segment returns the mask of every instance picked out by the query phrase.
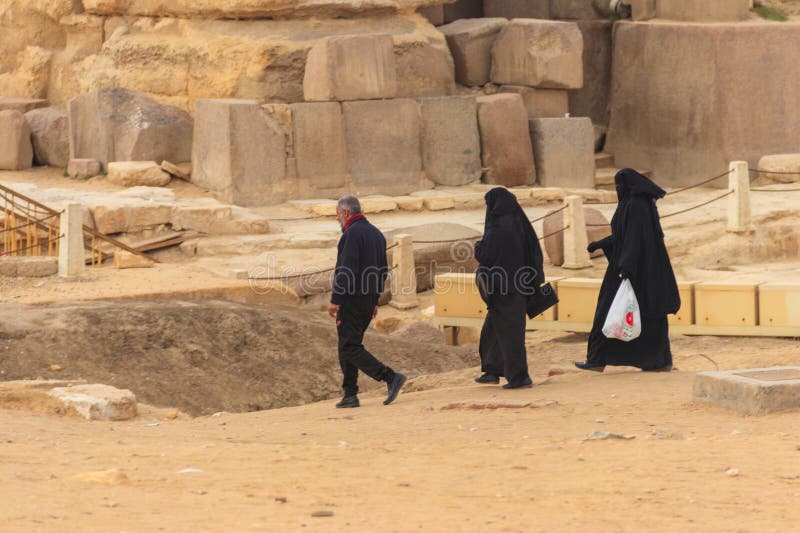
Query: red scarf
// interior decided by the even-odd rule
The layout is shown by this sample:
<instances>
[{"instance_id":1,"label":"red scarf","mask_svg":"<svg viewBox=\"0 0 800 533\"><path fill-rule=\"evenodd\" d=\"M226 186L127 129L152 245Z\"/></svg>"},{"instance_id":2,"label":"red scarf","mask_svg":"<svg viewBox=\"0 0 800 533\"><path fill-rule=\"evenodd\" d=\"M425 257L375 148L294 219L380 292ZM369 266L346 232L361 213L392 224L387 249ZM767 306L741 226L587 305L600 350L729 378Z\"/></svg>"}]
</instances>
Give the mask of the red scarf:
<instances>
[{"instance_id":1,"label":"red scarf","mask_svg":"<svg viewBox=\"0 0 800 533\"><path fill-rule=\"evenodd\" d=\"M364 218L364 214L362 213L358 213L350 216L346 221L343 227L342 231L345 232L350 226L356 220Z\"/></svg>"}]
</instances>

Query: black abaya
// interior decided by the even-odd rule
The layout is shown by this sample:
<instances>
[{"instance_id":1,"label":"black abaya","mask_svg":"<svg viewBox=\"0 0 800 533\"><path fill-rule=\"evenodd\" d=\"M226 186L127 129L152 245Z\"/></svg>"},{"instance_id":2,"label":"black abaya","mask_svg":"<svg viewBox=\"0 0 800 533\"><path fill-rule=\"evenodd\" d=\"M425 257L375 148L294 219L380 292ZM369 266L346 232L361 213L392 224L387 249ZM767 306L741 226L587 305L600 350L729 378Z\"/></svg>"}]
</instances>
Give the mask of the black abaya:
<instances>
[{"instance_id":1,"label":"black abaya","mask_svg":"<svg viewBox=\"0 0 800 533\"><path fill-rule=\"evenodd\" d=\"M647 178L631 169L623 169L615 176L619 202L611 223L612 235L592 245L605 251L609 264L601 287L587 351L587 362L594 366L632 366L647 370L657 369L673 364L669 341L667 315L676 313L680 307L678 288L667 252L655 202L666 193ZM628 342L606 338L601 331L610 307L623 278L629 278L640 306L642 321L642 332L639 338Z\"/></svg>"},{"instance_id":2,"label":"black abaya","mask_svg":"<svg viewBox=\"0 0 800 533\"><path fill-rule=\"evenodd\" d=\"M482 331L479 349L483 372L505 377L511 385L530 383L525 345L525 333L527 300L535 294L535 289L544 281L543 266L543 257L536 233L513 194L502 188L494 188L486 194L487 209L485 233L482 240L475 244L475 256L479 264L477 279L487 305L488 311Z\"/></svg>"}]
</instances>

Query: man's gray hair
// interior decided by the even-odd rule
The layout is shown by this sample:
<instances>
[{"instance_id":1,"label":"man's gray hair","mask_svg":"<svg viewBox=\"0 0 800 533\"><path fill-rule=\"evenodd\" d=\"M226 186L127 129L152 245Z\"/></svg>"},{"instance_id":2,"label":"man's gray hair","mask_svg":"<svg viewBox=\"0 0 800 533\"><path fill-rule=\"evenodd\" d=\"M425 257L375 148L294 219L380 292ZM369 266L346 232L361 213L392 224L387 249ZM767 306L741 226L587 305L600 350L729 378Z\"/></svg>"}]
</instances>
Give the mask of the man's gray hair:
<instances>
[{"instance_id":1,"label":"man's gray hair","mask_svg":"<svg viewBox=\"0 0 800 533\"><path fill-rule=\"evenodd\" d=\"M340 209L345 210L352 214L357 214L362 212L361 205L359 201L356 197L351 195L347 195L339 199L337 205Z\"/></svg>"}]
</instances>

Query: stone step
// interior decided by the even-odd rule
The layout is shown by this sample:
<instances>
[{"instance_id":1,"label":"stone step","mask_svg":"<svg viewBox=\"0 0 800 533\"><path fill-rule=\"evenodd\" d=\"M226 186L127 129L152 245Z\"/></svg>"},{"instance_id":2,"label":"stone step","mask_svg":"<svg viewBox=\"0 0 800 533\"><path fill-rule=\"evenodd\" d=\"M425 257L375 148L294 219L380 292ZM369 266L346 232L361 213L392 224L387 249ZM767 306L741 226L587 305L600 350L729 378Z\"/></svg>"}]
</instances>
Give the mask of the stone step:
<instances>
[{"instance_id":1,"label":"stone step","mask_svg":"<svg viewBox=\"0 0 800 533\"><path fill-rule=\"evenodd\" d=\"M599 152L595 154L595 166L597 169L614 167L614 155L604 152Z\"/></svg>"}]
</instances>

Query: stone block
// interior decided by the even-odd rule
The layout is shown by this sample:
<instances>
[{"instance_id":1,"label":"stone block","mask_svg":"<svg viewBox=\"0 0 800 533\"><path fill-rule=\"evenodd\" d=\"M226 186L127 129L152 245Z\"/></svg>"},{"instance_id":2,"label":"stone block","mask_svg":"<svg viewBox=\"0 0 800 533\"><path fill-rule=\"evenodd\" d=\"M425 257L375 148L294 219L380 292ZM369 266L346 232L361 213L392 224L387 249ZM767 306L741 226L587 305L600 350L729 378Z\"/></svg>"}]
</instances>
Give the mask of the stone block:
<instances>
[{"instance_id":1,"label":"stone block","mask_svg":"<svg viewBox=\"0 0 800 533\"><path fill-rule=\"evenodd\" d=\"M392 98L397 94L397 79L393 41L391 35L349 35L330 37L315 45L308 54L303 83L304 98L308 101L338 101Z\"/></svg>"},{"instance_id":2,"label":"stone block","mask_svg":"<svg viewBox=\"0 0 800 533\"><path fill-rule=\"evenodd\" d=\"M191 178L192 166L191 162L185 162L176 164L165 160L161 164L161 168L170 175L188 182L191 182Z\"/></svg>"},{"instance_id":3,"label":"stone block","mask_svg":"<svg viewBox=\"0 0 800 533\"><path fill-rule=\"evenodd\" d=\"M400 40L394 50L397 79L397 97L409 97L443 96L456 93L454 62L446 42L439 32L434 30L435 35L431 35L426 42L411 42Z\"/></svg>"},{"instance_id":4,"label":"stone block","mask_svg":"<svg viewBox=\"0 0 800 533\"><path fill-rule=\"evenodd\" d=\"M127 232L136 232L168 224L173 218L173 206L169 204L149 203L135 203L129 205L125 208Z\"/></svg>"},{"instance_id":5,"label":"stone block","mask_svg":"<svg viewBox=\"0 0 800 533\"><path fill-rule=\"evenodd\" d=\"M65 108L59 107L36 108L24 114L31 131L34 155L34 164L43 165L59 168L66 168L69 162L69 137L68 118Z\"/></svg>"},{"instance_id":6,"label":"stone block","mask_svg":"<svg viewBox=\"0 0 800 533\"><path fill-rule=\"evenodd\" d=\"M97 205L92 208L92 214L94 221L96 230L104 234L113 234L127 231L128 226L126 206L118 204L114 205Z\"/></svg>"},{"instance_id":7,"label":"stone block","mask_svg":"<svg viewBox=\"0 0 800 533\"><path fill-rule=\"evenodd\" d=\"M481 139L482 165L486 170L484 178L485 183L508 186L531 185L535 182L536 175L530 136L526 135L527 129L527 112L520 96L516 94L498 94L477 98L479 128Z\"/></svg>"},{"instance_id":8,"label":"stone block","mask_svg":"<svg viewBox=\"0 0 800 533\"><path fill-rule=\"evenodd\" d=\"M462 19L440 27L439 30L445 35L455 66L455 79L459 84L467 86L482 86L489 82L491 67L491 49L500 31L508 24L508 20L503 18L483 18L481 19Z\"/></svg>"},{"instance_id":9,"label":"stone block","mask_svg":"<svg viewBox=\"0 0 800 533\"><path fill-rule=\"evenodd\" d=\"M595 184L594 133L591 120L585 118L551 118L535 119L530 121L530 132L535 160L538 182L542 186L572 187L577 188L593 188Z\"/></svg>"},{"instance_id":10,"label":"stone block","mask_svg":"<svg viewBox=\"0 0 800 533\"><path fill-rule=\"evenodd\" d=\"M550 13L552 17L556 19L577 20L589 20L599 18L604 16L596 10L593 0L550 0Z\"/></svg>"},{"instance_id":11,"label":"stone block","mask_svg":"<svg viewBox=\"0 0 800 533\"><path fill-rule=\"evenodd\" d=\"M702 282L695 285L695 323L702 326L755 326L757 322L757 285L753 283L741 282L716 283L712 282Z\"/></svg>"},{"instance_id":12,"label":"stone block","mask_svg":"<svg viewBox=\"0 0 800 533\"><path fill-rule=\"evenodd\" d=\"M693 398L695 402L720 406L750 415L760 416L768 413L800 407L800 366L781 366L777 367L705 372L696 374L693 386Z\"/></svg>"},{"instance_id":13,"label":"stone block","mask_svg":"<svg viewBox=\"0 0 800 533\"><path fill-rule=\"evenodd\" d=\"M656 17L656 0L629 0L632 10L632 20L637 21L645 21Z\"/></svg>"},{"instance_id":14,"label":"stone block","mask_svg":"<svg viewBox=\"0 0 800 533\"><path fill-rule=\"evenodd\" d=\"M279 201L272 189L286 178L286 136L283 128L276 118L269 115L256 100L198 100L196 107L196 116L194 138L193 173L192 180L196 185L208 188L225 201L245 206L265 205Z\"/></svg>"},{"instance_id":15,"label":"stone block","mask_svg":"<svg viewBox=\"0 0 800 533\"><path fill-rule=\"evenodd\" d=\"M439 98L425 98L420 101L422 128L423 165L427 178L437 184L459 186L479 180L482 175L480 141L477 118L477 105L474 97L443 97Z\"/></svg>"},{"instance_id":16,"label":"stone block","mask_svg":"<svg viewBox=\"0 0 800 533\"><path fill-rule=\"evenodd\" d=\"M443 6L444 23L449 23L459 19L480 18L484 16L483 5L483 0L456 0Z\"/></svg>"},{"instance_id":17,"label":"stone block","mask_svg":"<svg viewBox=\"0 0 800 533\"><path fill-rule=\"evenodd\" d=\"M564 225L564 211L553 212L543 220L542 233L539 237L548 236L544 240L544 249L552 265L561 266L564 262L564 232L558 232ZM598 209L584 207L584 216L587 232L587 242L597 241L611 234L609 221ZM592 256L597 257L601 256L603 252L599 251Z\"/></svg>"},{"instance_id":18,"label":"stone block","mask_svg":"<svg viewBox=\"0 0 800 533\"><path fill-rule=\"evenodd\" d=\"M550 19L550 6L551 0L484 0L484 15L487 17L504 17L510 19L516 18L535 19Z\"/></svg>"},{"instance_id":19,"label":"stone block","mask_svg":"<svg viewBox=\"0 0 800 533\"><path fill-rule=\"evenodd\" d=\"M95 177L103 173L103 164L96 159L70 159L67 168L67 173L71 179L72 178L82 180Z\"/></svg>"},{"instance_id":20,"label":"stone block","mask_svg":"<svg viewBox=\"0 0 800 533\"><path fill-rule=\"evenodd\" d=\"M705 0L701 2L694 0L656 0L656 14L658 18L690 22L729 22L746 20L750 17L751 0Z\"/></svg>"},{"instance_id":21,"label":"stone block","mask_svg":"<svg viewBox=\"0 0 800 533\"><path fill-rule=\"evenodd\" d=\"M399 209L406 211L421 211L424 206L423 198L411 196L401 196L393 198L397 205Z\"/></svg>"},{"instance_id":22,"label":"stone block","mask_svg":"<svg viewBox=\"0 0 800 533\"><path fill-rule=\"evenodd\" d=\"M427 210L432 211L436 211L449 209L453 209L455 206L454 195L445 193L446 192L432 191L413 192L412 195L423 199L423 207Z\"/></svg>"},{"instance_id":23,"label":"stone block","mask_svg":"<svg viewBox=\"0 0 800 533\"><path fill-rule=\"evenodd\" d=\"M556 89L576 89L583 87L583 67L582 63L583 43L582 35L576 23L525 19L514 19L501 32L497 38L492 50L492 60L491 79L494 83Z\"/></svg>"},{"instance_id":24,"label":"stone block","mask_svg":"<svg viewBox=\"0 0 800 533\"><path fill-rule=\"evenodd\" d=\"M0 111L0 170L22 170L31 168L33 161L33 149L30 129L23 114L15 110Z\"/></svg>"},{"instance_id":25,"label":"stone block","mask_svg":"<svg viewBox=\"0 0 800 533\"><path fill-rule=\"evenodd\" d=\"M212 235L259 235L269 233L270 229L268 217L237 206L232 206L231 217L227 219L213 220L209 233Z\"/></svg>"},{"instance_id":26,"label":"stone block","mask_svg":"<svg viewBox=\"0 0 800 533\"><path fill-rule=\"evenodd\" d=\"M347 179L347 158L344 129L344 122L341 106L337 101L320 103L300 103L292 105L294 154L297 161L297 176L316 189L334 189L344 187Z\"/></svg>"},{"instance_id":27,"label":"stone block","mask_svg":"<svg viewBox=\"0 0 800 533\"><path fill-rule=\"evenodd\" d=\"M48 392L50 396L56 399L88 420L98 420L113 421L128 420L137 417L137 408L136 397L131 391L124 389L119 389L106 385L93 384L89 385L79 385L68 387L57 387Z\"/></svg>"},{"instance_id":28,"label":"stone block","mask_svg":"<svg viewBox=\"0 0 800 533\"><path fill-rule=\"evenodd\" d=\"M527 110L529 119L540 118L554 118L559 117L563 118L569 111L569 102L568 91L561 89L539 89L528 87L508 85L500 87L500 93L515 93L520 95Z\"/></svg>"},{"instance_id":29,"label":"stone block","mask_svg":"<svg viewBox=\"0 0 800 533\"><path fill-rule=\"evenodd\" d=\"M15 277L46 277L54 275L58 273L58 257L13 257L9 259L16 263Z\"/></svg>"},{"instance_id":30,"label":"stone block","mask_svg":"<svg viewBox=\"0 0 800 533\"><path fill-rule=\"evenodd\" d=\"M759 177L779 182L789 183L800 181L800 154L776 154L763 156L758 162L757 167L759 173Z\"/></svg>"},{"instance_id":31,"label":"stone block","mask_svg":"<svg viewBox=\"0 0 800 533\"><path fill-rule=\"evenodd\" d=\"M369 214L392 211L396 210L398 206L394 199L386 196L374 195L376 196L367 196L360 199L362 210L365 214Z\"/></svg>"},{"instance_id":32,"label":"stone block","mask_svg":"<svg viewBox=\"0 0 800 533\"><path fill-rule=\"evenodd\" d=\"M163 160L176 161L190 161L192 153L193 120L188 113L175 107L160 104L151 98L137 92L121 88L106 88L74 98L68 103L70 158L95 158L105 165L115 161L155 161L160 164Z\"/></svg>"},{"instance_id":33,"label":"stone block","mask_svg":"<svg viewBox=\"0 0 800 533\"><path fill-rule=\"evenodd\" d=\"M211 233L214 224L231 218L232 210L231 206L216 203L211 205L192 205L178 206L173 209L170 221L174 230L192 230L205 233Z\"/></svg>"},{"instance_id":34,"label":"stone block","mask_svg":"<svg viewBox=\"0 0 800 533\"><path fill-rule=\"evenodd\" d=\"M35 109L47 107L48 101L44 99L28 98L0 98L0 111L13 110L24 114Z\"/></svg>"},{"instance_id":35,"label":"stone block","mask_svg":"<svg viewBox=\"0 0 800 533\"><path fill-rule=\"evenodd\" d=\"M589 117L593 123L607 126L609 122L609 111L611 96L611 79L612 37L613 23L607 20L587 20L576 22L583 38L583 51L582 58L584 83L582 88L569 90L569 111L574 116Z\"/></svg>"},{"instance_id":36,"label":"stone block","mask_svg":"<svg viewBox=\"0 0 800 533\"><path fill-rule=\"evenodd\" d=\"M437 5L433 6L423 7L418 9L418 13L427 19L432 25L439 26L444 24L444 7L441 5Z\"/></svg>"},{"instance_id":37,"label":"stone block","mask_svg":"<svg viewBox=\"0 0 800 533\"><path fill-rule=\"evenodd\" d=\"M337 203L334 199L329 201L322 201L322 202L313 204L310 208L310 212L314 215L319 216L336 216Z\"/></svg>"},{"instance_id":38,"label":"stone block","mask_svg":"<svg viewBox=\"0 0 800 533\"><path fill-rule=\"evenodd\" d=\"M474 192L472 193L462 193L454 195L454 207L457 209L474 209L485 208L485 193Z\"/></svg>"},{"instance_id":39,"label":"stone block","mask_svg":"<svg viewBox=\"0 0 800 533\"><path fill-rule=\"evenodd\" d=\"M154 266L154 261L136 254L123 250L114 250L114 266L119 269L138 268L150 268Z\"/></svg>"},{"instance_id":40,"label":"stone block","mask_svg":"<svg viewBox=\"0 0 800 533\"><path fill-rule=\"evenodd\" d=\"M110 182L126 187L144 186L157 187L161 187L166 185L170 182L171 176L162 170L159 164L153 161L127 161L123 162L114 162L108 164L108 173L107 177Z\"/></svg>"},{"instance_id":41,"label":"stone block","mask_svg":"<svg viewBox=\"0 0 800 533\"><path fill-rule=\"evenodd\" d=\"M770 24L767 32L763 24L696 24L674 23L641 24L622 21L614 25L613 83L610 122L606 151L614 153L617 166L650 169L662 187L688 186L726 171L731 161L745 160L753 169L764 154L795 153L800 145L800 122L796 118L800 103L800 64L797 60L797 44L800 40L800 24Z\"/></svg>"},{"instance_id":42,"label":"stone block","mask_svg":"<svg viewBox=\"0 0 800 533\"><path fill-rule=\"evenodd\" d=\"M419 107L416 101L407 99L349 102L343 104L349 167L356 192L373 191L388 194L405 194L421 187L422 165L420 139L420 120Z\"/></svg>"}]
</instances>

